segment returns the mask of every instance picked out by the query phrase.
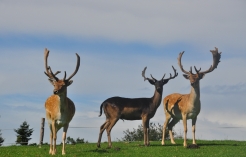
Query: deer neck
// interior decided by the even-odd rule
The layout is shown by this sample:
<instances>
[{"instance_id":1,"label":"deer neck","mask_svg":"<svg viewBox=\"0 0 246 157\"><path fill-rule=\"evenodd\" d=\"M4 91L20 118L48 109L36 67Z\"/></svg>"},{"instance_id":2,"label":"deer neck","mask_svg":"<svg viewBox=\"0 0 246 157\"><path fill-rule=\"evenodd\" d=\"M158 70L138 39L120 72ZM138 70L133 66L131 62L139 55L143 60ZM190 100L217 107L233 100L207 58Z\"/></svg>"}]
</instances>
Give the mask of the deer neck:
<instances>
[{"instance_id":1,"label":"deer neck","mask_svg":"<svg viewBox=\"0 0 246 157\"><path fill-rule=\"evenodd\" d=\"M191 87L190 97L189 98L192 103L194 103L198 101L200 101L200 88L199 81L196 85L192 86Z\"/></svg>"},{"instance_id":2,"label":"deer neck","mask_svg":"<svg viewBox=\"0 0 246 157\"><path fill-rule=\"evenodd\" d=\"M160 106L162 98L162 90L160 91L155 90L155 92L152 98L152 103L154 108L156 109Z\"/></svg>"},{"instance_id":3,"label":"deer neck","mask_svg":"<svg viewBox=\"0 0 246 157\"><path fill-rule=\"evenodd\" d=\"M59 94L60 102L60 108L62 109L66 109L67 107L67 92L65 89L65 91Z\"/></svg>"}]
</instances>

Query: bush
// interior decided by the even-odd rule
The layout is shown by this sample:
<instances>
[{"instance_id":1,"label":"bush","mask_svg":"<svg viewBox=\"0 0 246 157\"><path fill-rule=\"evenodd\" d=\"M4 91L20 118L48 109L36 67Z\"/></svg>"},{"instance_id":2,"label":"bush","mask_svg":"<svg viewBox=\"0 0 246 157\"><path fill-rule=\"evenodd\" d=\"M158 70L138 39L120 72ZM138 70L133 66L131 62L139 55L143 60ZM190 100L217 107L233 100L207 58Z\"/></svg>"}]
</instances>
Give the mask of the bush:
<instances>
[{"instance_id":1,"label":"bush","mask_svg":"<svg viewBox=\"0 0 246 157\"><path fill-rule=\"evenodd\" d=\"M88 141L85 141L84 138L80 139L79 136L76 140L76 141L72 138L69 136L68 135L66 144L72 144L72 145L84 143L88 143Z\"/></svg>"},{"instance_id":2,"label":"bush","mask_svg":"<svg viewBox=\"0 0 246 157\"><path fill-rule=\"evenodd\" d=\"M142 141L144 139L143 126L141 125L139 125L137 129L133 128L133 131L131 131L128 129L125 131L123 131L124 135L124 136L121 140L117 139L120 141ZM162 132L163 126L158 123L157 125L153 123L150 123L149 128L149 140L152 141L158 141L162 140ZM169 136L167 128L165 131L166 136L166 139L169 139ZM173 132L174 136L176 133Z\"/></svg>"}]
</instances>

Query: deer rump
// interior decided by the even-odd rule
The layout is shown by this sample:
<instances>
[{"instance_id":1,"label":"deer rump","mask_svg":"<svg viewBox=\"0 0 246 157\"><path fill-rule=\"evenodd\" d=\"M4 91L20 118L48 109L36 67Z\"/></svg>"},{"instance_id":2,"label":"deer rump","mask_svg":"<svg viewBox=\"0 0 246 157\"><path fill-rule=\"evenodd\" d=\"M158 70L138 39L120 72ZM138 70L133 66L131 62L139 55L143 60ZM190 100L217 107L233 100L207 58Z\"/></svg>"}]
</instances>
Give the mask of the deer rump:
<instances>
[{"instance_id":1,"label":"deer rump","mask_svg":"<svg viewBox=\"0 0 246 157\"><path fill-rule=\"evenodd\" d=\"M173 118L182 120L180 119L184 118L182 117L182 113L180 111L185 109L188 113L187 114L187 118L190 119L194 118L196 116L200 113L201 105L200 100L196 100L198 101L193 103L196 105L187 104L189 105L184 105L185 103L183 102L187 102L189 97L189 95L188 94L184 94L174 93L175 94L171 94L164 98L163 102L164 106L165 112L168 112L171 116Z\"/></svg>"},{"instance_id":2,"label":"deer rump","mask_svg":"<svg viewBox=\"0 0 246 157\"><path fill-rule=\"evenodd\" d=\"M103 109L107 119L115 118L125 120L141 120L143 116L148 116L146 117L151 118L155 115L156 109L154 108L152 109L150 103L151 105L151 99L147 98L131 98L115 97L111 97L104 101L101 105L100 111L100 115L98 116L101 116L102 112L102 107Z\"/></svg>"}]
</instances>

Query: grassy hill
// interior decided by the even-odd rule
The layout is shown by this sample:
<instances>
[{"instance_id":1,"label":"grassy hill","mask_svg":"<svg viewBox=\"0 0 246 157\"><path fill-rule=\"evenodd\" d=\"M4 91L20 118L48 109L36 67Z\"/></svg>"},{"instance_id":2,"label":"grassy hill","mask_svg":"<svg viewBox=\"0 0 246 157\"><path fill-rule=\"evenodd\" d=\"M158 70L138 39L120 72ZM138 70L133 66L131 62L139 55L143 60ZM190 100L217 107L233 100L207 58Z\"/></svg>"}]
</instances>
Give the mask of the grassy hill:
<instances>
[{"instance_id":1,"label":"grassy hill","mask_svg":"<svg viewBox=\"0 0 246 157\"><path fill-rule=\"evenodd\" d=\"M192 156L197 157L203 156L201 157L246 157L246 141L234 141L226 140L220 141L216 141L196 140L200 148L196 149L192 149L184 148L182 144L184 140L176 140L177 145L173 145L168 141L166 141L166 145L162 146L160 141L152 141L151 146L147 147L143 146L143 142L132 142L128 143L120 142L113 142L113 148L109 149L107 147L107 142L101 144L101 148L97 148L95 143L91 143L71 145L67 145L66 150L66 156L73 157L78 157L83 156L94 157L98 156L102 157L111 156L120 156L124 157L128 156L139 157L161 157L165 156L170 157L188 157ZM49 145L43 145L41 149L37 146L16 146L0 147L0 157L18 157L16 156L25 157L41 157L50 156L48 153L49 149ZM61 147L60 144L57 148L57 156L61 156ZM191 140L188 140L188 144L191 144Z\"/></svg>"}]
</instances>

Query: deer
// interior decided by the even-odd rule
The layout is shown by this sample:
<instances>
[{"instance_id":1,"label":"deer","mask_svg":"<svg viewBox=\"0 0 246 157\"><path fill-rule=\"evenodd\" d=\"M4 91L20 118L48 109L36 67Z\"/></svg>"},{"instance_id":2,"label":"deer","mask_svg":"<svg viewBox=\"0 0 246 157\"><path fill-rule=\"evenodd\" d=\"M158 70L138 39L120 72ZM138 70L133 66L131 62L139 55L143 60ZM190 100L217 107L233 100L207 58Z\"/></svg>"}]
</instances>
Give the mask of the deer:
<instances>
[{"instance_id":1,"label":"deer","mask_svg":"<svg viewBox=\"0 0 246 157\"><path fill-rule=\"evenodd\" d=\"M60 79L55 76L61 72L59 71L53 73L50 66L49 67L47 62L49 54L49 49L45 48L44 56L45 64L45 69L46 71L44 72L48 77L49 82L54 86L53 95L52 95L47 99L45 103L46 117L49 125L50 131L50 145L49 154L54 155L56 154L56 145L57 133L63 126L62 145L62 155L65 155L65 144L66 136L70 121L71 121L75 113L75 106L72 100L67 97L67 87L73 83L72 77L78 72L80 64L80 58L78 54L76 52L77 59L77 63L75 71L71 74L71 76L66 79L66 70L63 79Z\"/></svg>"},{"instance_id":2,"label":"deer","mask_svg":"<svg viewBox=\"0 0 246 157\"><path fill-rule=\"evenodd\" d=\"M198 71L195 65L194 68L196 72L195 75L192 71L192 67L190 67L190 71L189 72L183 69L183 67L181 61L182 56L184 53L184 51L179 53L178 60L178 64L181 70L184 74L183 73L184 78L190 81L191 89L190 93L188 94L184 94L174 93L167 96L163 99L163 104L165 116L165 121L163 127L162 141L162 145L165 145L165 131L167 126L168 128L170 139L172 144L175 144L174 138L172 133L172 129L175 124L179 122L179 120L183 119L184 135L184 139L183 146L187 148L186 134L187 136L187 120L190 119L192 120L192 129L193 139L192 143L196 146L195 135L195 128L198 114L199 114L201 109L200 94L200 81L203 77L204 79L205 74L212 72L218 65L220 61L221 55L222 52L218 53L218 48L215 47L215 50L209 50L212 54L213 58L213 65L211 65L209 69L205 71L201 71L201 67Z\"/></svg>"},{"instance_id":3,"label":"deer","mask_svg":"<svg viewBox=\"0 0 246 157\"><path fill-rule=\"evenodd\" d=\"M108 140L108 148L112 148L111 137L111 131L113 127L119 119L126 120L142 120L143 127L144 133L144 143L145 147L150 145L149 140L148 133L149 135L149 123L150 119L154 116L158 107L160 106L162 98L163 87L170 79L174 79L178 74L175 69L172 65L172 67L174 71L174 77L170 72L170 76L168 79L164 79L165 75L165 73L161 80L156 80L151 74L151 78L149 78L145 77L145 72L147 68L146 66L142 72L142 76L145 80L143 81L148 80L150 84L155 86L155 90L154 95L150 98L131 98L117 97L113 97L109 98L102 103L100 107L100 111L99 118L102 114L102 108L104 111L104 113L106 117L106 122L101 125L99 135L97 146L99 148L100 148L101 138L104 131L106 128Z\"/></svg>"}]
</instances>

